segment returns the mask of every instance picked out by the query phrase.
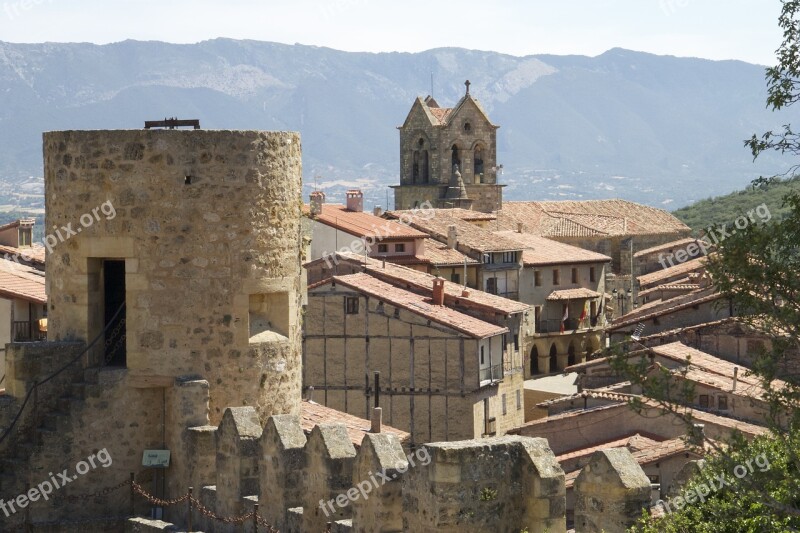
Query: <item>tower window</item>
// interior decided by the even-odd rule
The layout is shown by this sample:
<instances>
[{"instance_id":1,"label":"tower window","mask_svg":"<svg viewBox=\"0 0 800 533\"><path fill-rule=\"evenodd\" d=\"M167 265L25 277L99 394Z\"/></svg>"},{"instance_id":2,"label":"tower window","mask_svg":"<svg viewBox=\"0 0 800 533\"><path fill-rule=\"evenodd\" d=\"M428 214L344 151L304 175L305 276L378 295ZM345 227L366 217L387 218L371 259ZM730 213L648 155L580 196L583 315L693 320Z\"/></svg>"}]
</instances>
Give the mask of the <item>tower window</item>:
<instances>
[{"instance_id":1,"label":"tower window","mask_svg":"<svg viewBox=\"0 0 800 533\"><path fill-rule=\"evenodd\" d=\"M463 128L465 132L470 132L471 130L471 123L469 122L465 122Z\"/></svg>"}]
</instances>

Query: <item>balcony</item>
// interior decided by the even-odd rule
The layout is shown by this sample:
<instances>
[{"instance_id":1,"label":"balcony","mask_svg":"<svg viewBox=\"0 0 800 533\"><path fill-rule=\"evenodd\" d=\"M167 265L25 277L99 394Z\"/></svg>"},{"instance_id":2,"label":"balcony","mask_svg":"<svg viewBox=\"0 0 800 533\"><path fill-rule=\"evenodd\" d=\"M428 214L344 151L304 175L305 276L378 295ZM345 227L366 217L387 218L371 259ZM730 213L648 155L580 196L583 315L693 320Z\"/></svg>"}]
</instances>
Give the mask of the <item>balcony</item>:
<instances>
[{"instance_id":1,"label":"balcony","mask_svg":"<svg viewBox=\"0 0 800 533\"><path fill-rule=\"evenodd\" d=\"M560 333L562 324L561 319L545 319L537 321L535 325L537 334ZM597 326L598 321L587 318L582 321L582 322L575 318L570 318L563 322L564 332L571 332L575 330L584 330Z\"/></svg>"},{"instance_id":2,"label":"balcony","mask_svg":"<svg viewBox=\"0 0 800 533\"><path fill-rule=\"evenodd\" d=\"M13 321L11 335L13 342L26 342L37 341L46 339L46 334L39 331L38 321Z\"/></svg>"},{"instance_id":3,"label":"balcony","mask_svg":"<svg viewBox=\"0 0 800 533\"><path fill-rule=\"evenodd\" d=\"M502 380L504 375L503 367L503 363L500 362L490 367L480 369L480 381L482 385L485 382L492 382Z\"/></svg>"}]
</instances>

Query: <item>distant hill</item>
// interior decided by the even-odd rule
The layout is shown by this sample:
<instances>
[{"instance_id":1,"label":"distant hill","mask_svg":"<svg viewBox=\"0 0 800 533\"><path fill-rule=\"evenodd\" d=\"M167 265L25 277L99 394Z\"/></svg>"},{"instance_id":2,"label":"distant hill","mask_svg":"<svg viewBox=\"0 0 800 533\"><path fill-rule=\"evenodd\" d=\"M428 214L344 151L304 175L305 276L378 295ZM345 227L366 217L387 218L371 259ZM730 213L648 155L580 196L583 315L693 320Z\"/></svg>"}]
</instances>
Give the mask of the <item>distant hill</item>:
<instances>
[{"instance_id":1,"label":"distant hill","mask_svg":"<svg viewBox=\"0 0 800 533\"><path fill-rule=\"evenodd\" d=\"M786 194L793 191L800 191L800 176L792 179L777 180L767 186L754 186L722 196L705 199L694 204L677 210L673 212L676 217L696 231L707 228L712 225L725 224L732 226L738 217L743 215L765 203L772 219L781 220L790 210L783 206L783 199Z\"/></svg>"},{"instance_id":2,"label":"distant hill","mask_svg":"<svg viewBox=\"0 0 800 533\"><path fill-rule=\"evenodd\" d=\"M399 148L396 126L402 123L415 97L430 92L433 74L435 96L442 106L452 105L464 92L463 80L472 80L472 91L499 126L498 148L507 199L581 199L619 197L663 207L682 206L711 194L720 194L745 185L758 174L774 174L786 169L785 163L771 154L753 164L742 139L799 118L789 113L778 117L765 110L764 67L739 62L677 58L613 49L597 57L539 55L520 58L492 52L445 48L416 53L351 53L310 46L218 39L190 45L127 41L102 46L84 43L0 44L0 207L40 206L42 196L30 188L20 196L16 184L41 174L41 133L46 130L140 128L145 120L169 117L198 118L205 129L247 128L297 130L302 134L306 187L313 185L315 175L331 199L342 201L344 188L364 187L367 203L386 204L387 185L397 183Z\"/></svg>"}]
</instances>

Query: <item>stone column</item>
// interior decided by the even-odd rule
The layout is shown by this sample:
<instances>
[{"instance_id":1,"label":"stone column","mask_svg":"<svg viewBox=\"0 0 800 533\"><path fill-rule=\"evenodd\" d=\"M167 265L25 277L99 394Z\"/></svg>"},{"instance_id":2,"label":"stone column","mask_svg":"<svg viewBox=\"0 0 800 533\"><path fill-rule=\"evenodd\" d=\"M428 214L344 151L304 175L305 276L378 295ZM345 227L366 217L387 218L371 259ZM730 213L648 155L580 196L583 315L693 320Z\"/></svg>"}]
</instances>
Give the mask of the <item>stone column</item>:
<instances>
[{"instance_id":1,"label":"stone column","mask_svg":"<svg viewBox=\"0 0 800 533\"><path fill-rule=\"evenodd\" d=\"M264 488L261 492L259 501L261 514L271 525L282 531L287 530L287 509L302 506L304 489L303 476L305 456L306 437L301 427L299 417L292 415L275 415L268 419L261 438L261 450L262 454L259 467L260 486Z\"/></svg>"},{"instance_id":2,"label":"stone column","mask_svg":"<svg viewBox=\"0 0 800 533\"><path fill-rule=\"evenodd\" d=\"M649 479L626 447L596 451L574 483L575 497L575 533L596 533L616 531L625 531L634 524L641 515L641 510L649 507L651 499L651 485Z\"/></svg>"}]
</instances>

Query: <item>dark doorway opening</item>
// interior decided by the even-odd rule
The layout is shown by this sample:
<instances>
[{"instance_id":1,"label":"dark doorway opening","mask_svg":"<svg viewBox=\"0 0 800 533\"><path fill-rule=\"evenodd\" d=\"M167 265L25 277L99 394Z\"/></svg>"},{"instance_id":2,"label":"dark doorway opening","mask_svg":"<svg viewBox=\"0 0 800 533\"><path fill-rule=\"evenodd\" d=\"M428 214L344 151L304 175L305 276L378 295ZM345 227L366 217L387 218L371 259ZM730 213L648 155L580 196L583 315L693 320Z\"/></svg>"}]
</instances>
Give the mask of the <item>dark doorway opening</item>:
<instances>
[{"instance_id":1,"label":"dark doorway opening","mask_svg":"<svg viewBox=\"0 0 800 533\"><path fill-rule=\"evenodd\" d=\"M567 362L568 366L572 366L572 365L576 364L576 354L575 347L573 343L570 343L568 350L568 360Z\"/></svg>"},{"instance_id":2,"label":"dark doorway opening","mask_svg":"<svg viewBox=\"0 0 800 533\"><path fill-rule=\"evenodd\" d=\"M539 359L538 349L535 345L531 351L530 357L531 357L530 365L530 369L531 375L539 374L540 370L539 369L539 363L538 359Z\"/></svg>"},{"instance_id":3,"label":"dark doorway opening","mask_svg":"<svg viewBox=\"0 0 800 533\"><path fill-rule=\"evenodd\" d=\"M552 344L549 355L550 366L549 371L551 373L557 371L557 350L555 344Z\"/></svg>"},{"instance_id":4,"label":"dark doorway opening","mask_svg":"<svg viewBox=\"0 0 800 533\"><path fill-rule=\"evenodd\" d=\"M105 342L104 361L107 366L126 367L126 337L125 280L125 260L106 260L103 262L104 314Z\"/></svg>"}]
</instances>

